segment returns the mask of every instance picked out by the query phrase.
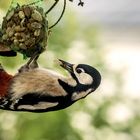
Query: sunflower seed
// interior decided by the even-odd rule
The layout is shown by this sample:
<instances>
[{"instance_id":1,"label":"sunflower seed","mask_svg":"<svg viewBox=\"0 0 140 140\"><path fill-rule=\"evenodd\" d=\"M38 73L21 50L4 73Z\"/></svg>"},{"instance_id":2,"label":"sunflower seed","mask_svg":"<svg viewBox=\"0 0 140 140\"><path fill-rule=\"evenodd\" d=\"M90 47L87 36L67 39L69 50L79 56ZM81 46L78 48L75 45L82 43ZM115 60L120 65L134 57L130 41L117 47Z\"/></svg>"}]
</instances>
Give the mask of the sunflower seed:
<instances>
[{"instance_id":1,"label":"sunflower seed","mask_svg":"<svg viewBox=\"0 0 140 140\"><path fill-rule=\"evenodd\" d=\"M34 20L41 22L43 19L41 14L36 10L34 10L31 16Z\"/></svg>"},{"instance_id":2,"label":"sunflower seed","mask_svg":"<svg viewBox=\"0 0 140 140\"><path fill-rule=\"evenodd\" d=\"M10 30L8 33L8 36L11 37L13 36L14 32L14 30Z\"/></svg>"},{"instance_id":3,"label":"sunflower seed","mask_svg":"<svg viewBox=\"0 0 140 140\"><path fill-rule=\"evenodd\" d=\"M31 22L31 28L38 29L39 29L43 26L41 24L37 22L33 22L32 24Z\"/></svg>"},{"instance_id":4,"label":"sunflower seed","mask_svg":"<svg viewBox=\"0 0 140 140\"><path fill-rule=\"evenodd\" d=\"M27 48L25 44L21 43L19 45L20 48L26 50Z\"/></svg>"},{"instance_id":5,"label":"sunflower seed","mask_svg":"<svg viewBox=\"0 0 140 140\"><path fill-rule=\"evenodd\" d=\"M25 14L25 16L30 17L31 15L31 8L27 6L26 5L23 9L23 10Z\"/></svg>"},{"instance_id":6,"label":"sunflower seed","mask_svg":"<svg viewBox=\"0 0 140 140\"><path fill-rule=\"evenodd\" d=\"M40 30L40 29L36 30L35 29L34 36L39 36L41 31Z\"/></svg>"},{"instance_id":7,"label":"sunflower seed","mask_svg":"<svg viewBox=\"0 0 140 140\"><path fill-rule=\"evenodd\" d=\"M24 19L25 17L25 15L23 11L19 11L19 13L18 14L20 19Z\"/></svg>"},{"instance_id":8,"label":"sunflower seed","mask_svg":"<svg viewBox=\"0 0 140 140\"><path fill-rule=\"evenodd\" d=\"M14 39L14 45L17 45L15 46L19 45L19 41L16 39Z\"/></svg>"}]
</instances>

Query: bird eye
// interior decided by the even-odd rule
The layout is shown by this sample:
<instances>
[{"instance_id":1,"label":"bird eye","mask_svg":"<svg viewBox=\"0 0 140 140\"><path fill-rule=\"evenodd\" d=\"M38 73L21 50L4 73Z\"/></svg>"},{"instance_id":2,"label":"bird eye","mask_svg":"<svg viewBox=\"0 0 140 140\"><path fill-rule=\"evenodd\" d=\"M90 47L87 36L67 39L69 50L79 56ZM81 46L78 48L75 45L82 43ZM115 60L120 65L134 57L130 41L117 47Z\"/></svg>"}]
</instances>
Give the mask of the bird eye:
<instances>
[{"instance_id":1,"label":"bird eye","mask_svg":"<svg viewBox=\"0 0 140 140\"><path fill-rule=\"evenodd\" d=\"M77 67L76 72L80 74L80 73L84 72L84 70L80 68L78 68Z\"/></svg>"}]
</instances>

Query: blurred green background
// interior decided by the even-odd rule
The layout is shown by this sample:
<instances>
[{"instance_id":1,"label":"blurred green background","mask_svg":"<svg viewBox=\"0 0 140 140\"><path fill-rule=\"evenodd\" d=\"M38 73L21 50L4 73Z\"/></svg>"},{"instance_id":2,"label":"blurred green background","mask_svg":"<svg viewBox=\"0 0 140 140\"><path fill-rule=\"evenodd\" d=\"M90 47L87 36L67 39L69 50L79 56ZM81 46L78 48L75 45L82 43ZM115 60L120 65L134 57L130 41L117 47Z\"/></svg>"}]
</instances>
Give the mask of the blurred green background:
<instances>
[{"instance_id":1,"label":"blurred green background","mask_svg":"<svg viewBox=\"0 0 140 140\"><path fill-rule=\"evenodd\" d=\"M117 22L118 15L122 15L128 13L124 7L124 11L118 8L119 14L116 14L115 18L107 12L108 17L106 17L103 8L105 6L107 10L107 5L111 9L114 5L110 3L105 5L103 5L102 1L98 1L87 0L86 5L82 8L76 6L76 3L70 3L68 0L68 6L64 16L59 24L52 30L47 49L39 58L39 63L41 67L53 69L64 74L66 74L61 68L54 63L55 59L60 58L73 63L87 63L97 68L101 72L102 78L102 83L98 90L83 100L77 102L68 108L64 110L53 112L39 114L22 112L23 113L6 111L0 111L0 140L119 140L140 140L140 90L139 86L140 54L140 40L138 35L140 35L139 26L136 26L135 22L131 24L118 20ZM20 66L24 64L27 60L23 60L22 55L18 54L17 58L8 58L0 57L0 61L5 68L10 73L15 74ZM62 0L58 6L48 15L49 25L53 24L59 16L62 6ZM0 0L0 19L1 23L10 5L11 0L3 1L5 0ZM48 8L54 1L43 0L45 2L36 4L44 7L44 10ZM21 4L27 4L31 2L29 1L22 0L17 2ZM130 3L128 10L132 11ZM97 13L100 13L100 17L105 16L101 19ZM125 0L124 2L130 2L130 0ZM136 24L138 20L136 16ZM93 6L97 4L97 7ZM97 9L97 11L93 11Z\"/></svg>"}]
</instances>

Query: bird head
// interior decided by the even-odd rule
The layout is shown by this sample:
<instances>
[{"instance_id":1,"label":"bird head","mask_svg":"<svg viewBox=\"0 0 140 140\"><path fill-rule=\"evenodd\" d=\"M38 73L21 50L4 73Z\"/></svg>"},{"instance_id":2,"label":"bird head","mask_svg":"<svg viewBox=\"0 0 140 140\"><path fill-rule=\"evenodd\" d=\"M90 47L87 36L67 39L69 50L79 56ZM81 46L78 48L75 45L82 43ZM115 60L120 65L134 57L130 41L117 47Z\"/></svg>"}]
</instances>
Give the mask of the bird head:
<instances>
[{"instance_id":1,"label":"bird head","mask_svg":"<svg viewBox=\"0 0 140 140\"><path fill-rule=\"evenodd\" d=\"M99 87L101 80L101 76L99 72L93 67L89 65L85 64L77 64L79 65L69 63L63 60L59 60L60 66L61 66L65 69L70 73L72 78L76 81L76 84L75 89L76 93L81 93L85 94L80 98L86 97L85 96L94 91Z\"/></svg>"}]
</instances>

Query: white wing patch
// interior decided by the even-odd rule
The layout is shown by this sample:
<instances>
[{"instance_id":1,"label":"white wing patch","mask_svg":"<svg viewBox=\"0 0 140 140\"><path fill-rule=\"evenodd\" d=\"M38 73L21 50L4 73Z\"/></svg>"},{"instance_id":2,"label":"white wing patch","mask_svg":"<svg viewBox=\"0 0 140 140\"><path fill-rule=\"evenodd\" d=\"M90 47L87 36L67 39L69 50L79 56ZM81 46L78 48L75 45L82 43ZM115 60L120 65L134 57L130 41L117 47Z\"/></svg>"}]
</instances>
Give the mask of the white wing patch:
<instances>
[{"instance_id":1,"label":"white wing patch","mask_svg":"<svg viewBox=\"0 0 140 140\"><path fill-rule=\"evenodd\" d=\"M58 102L53 103L49 102L39 102L38 104L32 105L22 105L18 106L17 110L18 109L21 110L19 109L32 110L38 110L50 108L58 105Z\"/></svg>"},{"instance_id":2,"label":"white wing patch","mask_svg":"<svg viewBox=\"0 0 140 140\"><path fill-rule=\"evenodd\" d=\"M91 91L91 89L88 90L83 92L77 93L78 92L73 93L72 97L72 101L75 101L80 99L88 95Z\"/></svg>"},{"instance_id":3,"label":"white wing patch","mask_svg":"<svg viewBox=\"0 0 140 140\"><path fill-rule=\"evenodd\" d=\"M81 74L76 74L76 76L78 79L78 80L81 84L88 85L92 84L93 80L93 79L89 74L85 73L79 73Z\"/></svg>"}]
</instances>

